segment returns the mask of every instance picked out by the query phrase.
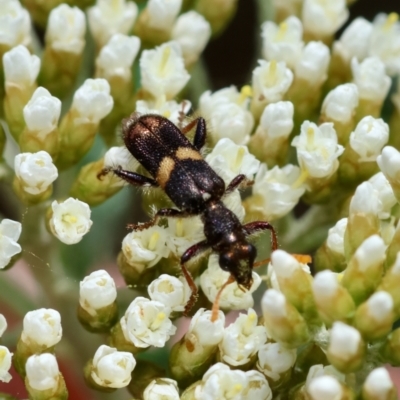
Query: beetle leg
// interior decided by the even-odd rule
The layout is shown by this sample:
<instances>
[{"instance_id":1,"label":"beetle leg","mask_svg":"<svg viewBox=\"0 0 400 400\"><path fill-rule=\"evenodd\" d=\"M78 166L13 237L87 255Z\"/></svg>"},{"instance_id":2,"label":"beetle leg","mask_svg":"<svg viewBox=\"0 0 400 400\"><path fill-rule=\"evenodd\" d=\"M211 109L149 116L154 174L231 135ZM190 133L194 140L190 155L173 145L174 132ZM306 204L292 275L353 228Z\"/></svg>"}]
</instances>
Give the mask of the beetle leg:
<instances>
[{"instance_id":1,"label":"beetle leg","mask_svg":"<svg viewBox=\"0 0 400 400\"><path fill-rule=\"evenodd\" d=\"M250 235L259 232L266 230L270 230L271 234L271 252L272 252L278 249L278 241L276 232L272 225L269 222L265 221L255 221L244 225L243 228L245 232L246 235Z\"/></svg>"},{"instance_id":2,"label":"beetle leg","mask_svg":"<svg viewBox=\"0 0 400 400\"><path fill-rule=\"evenodd\" d=\"M96 177L101 180L103 176L107 175L110 172L112 172L120 178L131 184L135 186L149 187L150 186L154 187L158 187L157 182L153 179L137 173L130 171L124 170L120 167L115 168L104 168Z\"/></svg>"},{"instance_id":3,"label":"beetle leg","mask_svg":"<svg viewBox=\"0 0 400 400\"><path fill-rule=\"evenodd\" d=\"M201 117L199 117L192 121L187 125L181 129L182 134L187 134L196 125L196 129L194 139L194 146L197 150L201 150L205 143L207 134L206 131L206 124L205 120Z\"/></svg>"},{"instance_id":4,"label":"beetle leg","mask_svg":"<svg viewBox=\"0 0 400 400\"><path fill-rule=\"evenodd\" d=\"M247 186L251 186L254 182L247 179L247 177L243 174L239 174L230 182L225 191L225 194L228 194L232 192L244 183L246 187Z\"/></svg>"}]
</instances>

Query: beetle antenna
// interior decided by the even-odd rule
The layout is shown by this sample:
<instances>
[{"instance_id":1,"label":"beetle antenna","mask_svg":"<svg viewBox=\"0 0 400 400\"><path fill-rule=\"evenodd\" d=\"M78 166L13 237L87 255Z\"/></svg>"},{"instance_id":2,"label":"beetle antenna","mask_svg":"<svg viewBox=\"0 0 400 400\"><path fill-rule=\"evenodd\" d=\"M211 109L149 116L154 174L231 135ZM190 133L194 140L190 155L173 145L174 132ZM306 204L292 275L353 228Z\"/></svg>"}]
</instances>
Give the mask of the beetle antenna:
<instances>
[{"instance_id":1,"label":"beetle antenna","mask_svg":"<svg viewBox=\"0 0 400 400\"><path fill-rule=\"evenodd\" d=\"M230 284L236 281L235 277L232 275L231 274L228 280L227 280L219 290L215 299L212 307L212 311L211 322L215 322L218 318L219 306L220 298L223 290Z\"/></svg>"}]
</instances>

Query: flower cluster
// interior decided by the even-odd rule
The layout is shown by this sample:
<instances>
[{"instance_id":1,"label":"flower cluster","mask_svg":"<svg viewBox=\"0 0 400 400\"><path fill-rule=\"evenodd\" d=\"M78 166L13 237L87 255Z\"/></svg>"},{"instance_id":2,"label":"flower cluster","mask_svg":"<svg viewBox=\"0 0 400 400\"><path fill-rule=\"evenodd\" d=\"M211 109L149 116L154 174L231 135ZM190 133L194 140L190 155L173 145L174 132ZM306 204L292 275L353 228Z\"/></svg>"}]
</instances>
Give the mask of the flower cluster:
<instances>
[{"instance_id":1,"label":"flower cluster","mask_svg":"<svg viewBox=\"0 0 400 400\"><path fill-rule=\"evenodd\" d=\"M70 388L89 399L88 388L113 395L116 400L125 387L135 399L220 400L224 399L393 400L398 396L387 365L400 366L400 217L400 86L393 88L400 74L400 25L398 14L380 14L371 22L359 17L347 24L337 40L334 35L348 21L350 1L273 0L274 21L266 15L260 31L260 57L247 84L239 88L234 85L214 90L204 86L206 73L199 58L210 40L224 30L237 9L236 0L100 0L40 1L0 0L0 197L6 200L0 210L0 285L5 288L0 303L5 315L21 314L22 328L8 329L5 317L0 313L0 335L8 346L0 346L0 381L12 384L11 364L23 380L30 400L67 399ZM186 135L194 146L172 144L143 123L143 131L153 134L134 142L130 128L146 113L155 121L174 124L174 135ZM209 178L196 164L199 159L222 188L218 195L171 178L177 163L194 182ZM194 189L201 191L204 210L185 208ZM144 159L130 154L134 147L146 146L144 153L157 172L144 169ZM208 215L215 207L227 214L229 223L218 231L219 219ZM129 183L145 187L141 194L125 189ZM261 231L271 230L273 252L268 252L268 235ZM120 229L126 222L130 230L123 238ZM182 197L182 209L172 201Z\"/></svg>"}]
</instances>

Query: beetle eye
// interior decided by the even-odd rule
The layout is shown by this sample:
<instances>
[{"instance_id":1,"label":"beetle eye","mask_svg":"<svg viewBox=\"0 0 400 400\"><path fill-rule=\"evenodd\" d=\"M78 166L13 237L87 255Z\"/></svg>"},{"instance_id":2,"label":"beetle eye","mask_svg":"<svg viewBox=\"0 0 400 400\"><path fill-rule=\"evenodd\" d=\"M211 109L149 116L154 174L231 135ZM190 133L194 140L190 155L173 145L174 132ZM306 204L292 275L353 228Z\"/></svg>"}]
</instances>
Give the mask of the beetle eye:
<instances>
[{"instance_id":1,"label":"beetle eye","mask_svg":"<svg viewBox=\"0 0 400 400\"><path fill-rule=\"evenodd\" d=\"M230 272L234 267L235 265L235 263L231 257L230 253L221 253L219 257L219 264L222 270Z\"/></svg>"}]
</instances>

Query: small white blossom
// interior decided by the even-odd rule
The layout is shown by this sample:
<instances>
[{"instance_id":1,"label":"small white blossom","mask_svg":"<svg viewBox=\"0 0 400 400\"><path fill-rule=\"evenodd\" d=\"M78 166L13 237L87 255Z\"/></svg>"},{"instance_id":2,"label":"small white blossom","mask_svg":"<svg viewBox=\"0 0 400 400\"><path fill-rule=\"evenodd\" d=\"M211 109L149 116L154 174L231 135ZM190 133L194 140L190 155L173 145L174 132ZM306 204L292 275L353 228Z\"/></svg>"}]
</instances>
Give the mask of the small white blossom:
<instances>
[{"instance_id":1,"label":"small white blossom","mask_svg":"<svg viewBox=\"0 0 400 400\"><path fill-rule=\"evenodd\" d=\"M286 317L287 313L286 308L286 299L284 295L281 291L274 289L268 289L264 294L261 301L261 305L264 317L266 315L270 315L274 317L283 318L281 317Z\"/></svg>"},{"instance_id":2,"label":"small white blossom","mask_svg":"<svg viewBox=\"0 0 400 400\"><path fill-rule=\"evenodd\" d=\"M50 185L58 178L58 171L52 160L51 156L46 151L40 151L36 153L21 153L16 156L14 160L14 165L15 173L22 185L25 192L35 195L42 193L47 190Z\"/></svg>"},{"instance_id":3,"label":"small white blossom","mask_svg":"<svg viewBox=\"0 0 400 400\"><path fill-rule=\"evenodd\" d=\"M318 37L324 37L333 35L344 23L347 19L349 15L349 12L346 6L346 0L337 0L333 2L329 0L305 0L302 9L302 19L304 30L309 32Z\"/></svg>"},{"instance_id":4,"label":"small white blossom","mask_svg":"<svg viewBox=\"0 0 400 400\"><path fill-rule=\"evenodd\" d=\"M3 314L0 314L0 336L1 338L7 328L7 322ZM2 227L0 223L0 233L1 231L1 227ZM5 221L4 219L3 221Z\"/></svg>"},{"instance_id":5,"label":"small white blossom","mask_svg":"<svg viewBox=\"0 0 400 400\"><path fill-rule=\"evenodd\" d=\"M297 147L297 156L301 169L307 172L310 177L317 178L326 178L332 176L339 166L338 157L342 154L344 150L343 146L339 145L337 141L337 135L332 123L324 123L319 126L309 121L305 121L302 125L300 134L293 139L292 146Z\"/></svg>"},{"instance_id":6,"label":"small white blossom","mask_svg":"<svg viewBox=\"0 0 400 400\"><path fill-rule=\"evenodd\" d=\"M266 343L260 347L258 354L257 369L265 375L274 381L277 381L281 376L283 374L293 367L296 361L297 355L296 349L288 349L283 346L279 343Z\"/></svg>"},{"instance_id":7,"label":"small white blossom","mask_svg":"<svg viewBox=\"0 0 400 400\"><path fill-rule=\"evenodd\" d=\"M373 187L376 192L381 203L381 209L379 212L379 219L385 219L389 217L391 212L392 207L397 203L396 197L394 195L393 190L389 182L383 173L379 172L370 178L368 182L372 184Z\"/></svg>"},{"instance_id":8,"label":"small white blossom","mask_svg":"<svg viewBox=\"0 0 400 400\"><path fill-rule=\"evenodd\" d=\"M375 161L389 139L389 126L381 119L377 119L370 116L366 116L358 123L354 131L350 135L349 143L351 147L360 157L360 162L364 162Z\"/></svg>"},{"instance_id":9,"label":"small white blossom","mask_svg":"<svg viewBox=\"0 0 400 400\"><path fill-rule=\"evenodd\" d=\"M215 143L222 138L229 138L234 142L241 145L246 144L250 138L250 134L254 125L254 119L251 112L248 110L249 98L244 91L240 93L234 86L221 89L213 93L207 91L200 96L199 104L200 112L209 125L212 137Z\"/></svg>"},{"instance_id":10,"label":"small white blossom","mask_svg":"<svg viewBox=\"0 0 400 400\"><path fill-rule=\"evenodd\" d=\"M390 318L392 318L392 314L394 305L392 296L387 292L381 290L374 293L369 297L365 304L367 308L367 313L372 319L378 323L382 323Z\"/></svg>"},{"instance_id":11,"label":"small white blossom","mask_svg":"<svg viewBox=\"0 0 400 400\"><path fill-rule=\"evenodd\" d=\"M0 0L0 44L4 45L11 48L20 44L27 46L31 41L31 22L29 14L27 10L23 8L18 0Z\"/></svg>"},{"instance_id":12,"label":"small white blossom","mask_svg":"<svg viewBox=\"0 0 400 400\"><path fill-rule=\"evenodd\" d=\"M21 223L19 222L8 219L3 219L0 224L0 269L6 267L10 262L12 257L21 252L21 246L17 242L21 234L22 228Z\"/></svg>"},{"instance_id":13,"label":"small white blossom","mask_svg":"<svg viewBox=\"0 0 400 400\"><path fill-rule=\"evenodd\" d=\"M377 156L377 163L379 167L389 181L400 181L400 154L398 150L393 147L389 146L385 146L382 151L381 155Z\"/></svg>"},{"instance_id":14,"label":"small white blossom","mask_svg":"<svg viewBox=\"0 0 400 400\"><path fill-rule=\"evenodd\" d=\"M264 60L259 60L259 66L253 70L252 79L253 97L258 101L269 103L273 103L279 101L281 101L284 95L287 91L292 83L293 79L293 74L291 70L287 68L285 62L277 62L274 60L268 62Z\"/></svg>"},{"instance_id":15,"label":"small white blossom","mask_svg":"<svg viewBox=\"0 0 400 400\"><path fill-rule=\"evenodd\" d=\"M10 352L8 348L4 346L0 346L0 381L7 383L12 379L12 375L9 373L10 367L11 369L12 359L13 353Z\"/></svg>"},{"instance_id":16,"label":"small white blossom","mask_svg":"<svg viewBox=\"0 0 400 400\"><path fill-rule=\"evenodd\" d=\"M317 273L312 283L312 287L315 299L318 304L324 304L324 302L328 302L332 301L335 295L338 294L339 288L339 278L337 274L329 270L325 270Z\"/></svg>"},{"instance_id":17,"label":"small white blossom","mask_svg":"<svg viewBox=\"0 0 400 400\"><path fill-rule=\"evenodd\" d=\"M250 290L242 291L236 282L230 284L223 290L220 299L220 307L223 309L237 310L251 308L254 304L252 294L258 287L261 283L261 279L259 275L253 271L252 273L253 283ZM219 265L218 256L214 254L209 257L208 268L203 273L200 278L200 284L203 292L208 299L212 302L214 301L219 290L225 284L229 277L230 273L222 270Z\"/></svg>"},{"instance_id":18,"label":"small white blossom","mask_svg":"<svg viewBox=\"0 0 400 400\"><path fill-rule=\"evenodd\" d=\"M260 162L249 152L247 147L242 145L242 146L235 144L230 138L221 138L211 152L207 155L206 160L209 165L224 179L226 186L239 174L244 174L248 180L252 180L259 168Z\"/></svg>"},{"instance_id":19,"label":"small white blossom","mask_svg":"<svg viewBox=\"0 0 400 400\"><path fill-rule=\"evenodd\" d=\"M71 7L66 4L60 4L60 5L52 9L49 15L46 30L46 44L51 46L54 50L79 54L82 52L85 45L85 37L86 27L85 14L77 7Z\"/></svg>"},{"instance_id":20,"label":"small white blossom","mask_svg":"<svg viewBox=\"0 0 400 400\"><path fill-rule=\"evenodd\" d=\"M163 303L147 299L143 297L137 297L131 303L120 321L121 327L126 340L133 343L137 348L146 348L150 346L163 347L168 339L175 333L176 329L169 318L170 310Z\"/></svg>"},{"instance_id":21,"label":"small white blossom","mask_svg":"<svg viewBox=\"0 0 400 400\"><path fill-rule=\"evenodd\" d=\"M353 82L357 85L360 99L365 99L375 103L382 103L388 94L391 84L391 79L385 72L385 66L379 58L375 57L370 57L366 58L360 63L355 56L351 61L351 66L353 77Z\"/></svg>"},{"instance_id":22,"label":"small white blossom","mask_svg":"<svg viewBox=\"0 0 400 400\"><path fill-rule=\"evenodd\" d=\"M295 75L297 79L303 79L313 86L319 86L327 79L327 71L330 60L330 51L328 47L321 42L311 41L304 47L300 56L294 68Z\"/></svg>"},{"instance_id":23,"label":"small white blossom","mask_svg":"<svg viewBox=\"0 0 400 400\"><path fill-rule=\"evenodd\" d=\"M23 320L23 329L21 335L21 339L27 344L31 343L49 348L55 345L60 341L62 336L61 317L58 311L51 309L42 309L31 311L26 314Z\"/></svg>"},{"instance_id":24,"label":"small white blossom","mask_svg":"<svg viewBox=\"0 0 400 400\"><path fill-rule=\"evenodd\" d=\"M181 46L183 58L184 58L187 65L191 65L197 60L209 41L211 34L211 27L208 21L200 14L194 11L190 11L179 16L173 27L171 35L171 39L177 41Z\"/></svg>"},{"instance_id":25,"label":"small white blossom","mask_svg":"<svg viewBox=\"0 0 400 400\"><path fill-rule=\"evenodd\" d=\"M196 312L192 318L186 335L195 335L198 341L201 346L214 346L220 343L223 338L224 333L225 317L224 313L220 310L218 312L218 318L214 321L211 320L212 316L212 311L201 308Z\"/></svg>"},{"instance_id":26,"label":"small white blossom","mask_svg":"<svg viewBox=\"0 0 400 400\"><path fill-rule=\"evenodd\" d=\"M165 30L167 31L171 30L173 24L176 18L180 11L182 3L182 0L149 0L146 7L147 13L147 18L146 23L148 27L154 28L158 30Z\"/></svg>"},{"instance_id":27,"label":"small white blossom","mask_svg":"<svg viewBox=\"0 0 400 400\"><path fill-rule=\"evenodd\" d=\"M128 149L124 146L115 146L108 149L104 156L104 168L115 168L120 167L125 170L132 171L132 172L136 171L140 164L132 155ZM129 184L121 178L121 185Z\"/></svg>"},{"instance_id":28,"label":"small white blossom","mask_svg":"<svg viewBox=\"0 0 400 400\"><path fill-rule=\"evenodd\" d=\"M108 114L109 114L113 107L113 99L110 93L110 85L105 79L101 79L86 79L82 86L75 92L71 108L76 111L79 116L77 121L80 123L94 123L96 124Z\"/></svg>"},{"instance_id":29,"label":"small white blossom","mask_svg":"<svg viewBox=\"0 0 400 400\"><path fill-rule=\"evenodd\" d=\"M324 366L321 364L312 365L308 372L306 380L306 388L308 388L310 384L315 378L323 376L331 376L337 379L337 381L342 382L340 383L345 383L346 379L346 376L340 372L334 367L332 365L328 365Z\"/></svg>"},{"instance_id":30,"label":"small white blossom","mask_svg":"<svg viewBox=\"0 0 400 400\"><path fill-rule=\"evenodd\" d=\"M238 400L243 398L244 392L247 388L249 383L249 380L245 372L238 370L230 370L228 366L221 363L217 363L212 366L204 375L202 379L202 383L195 388L194 396L196 400L225 400L227 399Z\"/></svg>"},{"instance_id":31,"label":"small white blossom","mask_svg":"<svg viewBox=\"0 0 400 400\"><path fill-rule=\"evenodd\" d=\"M271 263L274 270L278 278L290 278L296 270L302 270L309 274L311 273L309 268L307 264L302 264L294 257L290 254L285 251L278 249L272 253L271 258Z\"/></svg>"},{"instance_id":32,"label":"small white blossom","mask_svg":"<svg viewBox=\"0 0 400 400\"><path fill-rule=\"evenodd\" d=\"M80 283L79 302L81 307L87 311L90 315L96 315L96 310L109 306L116 300L117 292L115 283L111 276L104 270L97 270L84 278Z\"/></svg>"},{"instance_id":33,"label":"small white blossom","mask_svg":"<svg viewBox=\"0 0 400 400\"><path fill-rule=\"evenodd\" d=\"M366 181L358 186L350 202L349 210L350 214L355 214L359 213L362 214L366 214L377 215L382 208L381 202L378 195L376 191L370 182Z\"/></svg>"},{"instance_id":34,"label":"small white blossom","mask_svg":"<svg viewBox=\"0 0 400 400\"><path fill-rule=\"evenodd\" d=\"M268 104L265 108L261 116L260 120L260 124L256 130L256 134L260 134L265 133L269 137L275 138L284 137L288 137L293 130L294 122L293 123L294 108L293 103L286 101L279 101L279 102Z\"/></svg>"},{"instance_id":35,"label":"small white blossom","mask_svg":"<svg viewBox=\"0 0 400 400\"><path fill-rule=\"evenodd\" d=\"M85 234L89 232L92 222L90 218L91 212L90 207L85 203L73 198L69 198L61 203L54 201L51 206L53 211L53 214L50 220L50 227L53 234L61 241L66 244L74 244L79 242Z\"/></svg>"},{"instance_id":36,"label":"small white blossom","mask_svg":"<svg viewBox=\"0 0 400 400\"><path fill-rule=\"evenodd\" d=\"M56 358L53 354L47 353L42 353L44 354L33 355L29 357L26 363L26 377L27 381L32 388L39 391L45 391L56 390L59 384L60 374Z\"/></svg>"},{"instance_id":37,"label":"small white blossom","mask_svg":"<svg viewBox=\"0 0 400 400\"><path fill-rule=\"evenodd\" d=\"M377 57L385 64L387 73L392 76L398 74L400 71L400 23L398 20L398 15L394 13L388 15L381 13L375 17L373 24L373 28L371 33L369 51L369 55Z\"/></svg>"},{"instance_id":38,"label":"small white blossom","mask_svg":"<svg viewBox=\"0 0 400 400\"><path fill-rule=\"evenodd\" d=\"M187 100L184 100L180 103L178 103L174 100L166 101L162 98L160 98L155 101L151 101L139 100L136 103L136 112L143 114L159 114L168 119L176 125L180 126L182 123L182 116L187 115L191 108L191 102Z\"/></svg>"},{"instance_id":39,"label":"small white blossom","mask_svg":"<svg viewBox=\"0 0 400 400\"><path fill-rule=\"evenodd\" d=\"M339 40L334 42L333 48L333 52L340 55L343 60L349 63L352 58L355 57L360 61L364 59L368 55L370 38L372 30L372 23L361 17L356 17L343 32Z\"/></svg>"},{"instance_id":40,"label":"small white blossom","mask_svg":"<svg viewBox=\"0 0 400 400\"><path fill-rule=\"evenodd\" d=\"M97 384L103 387L114 388L122 388L127 386L131 380L131 374L136 365L136 361L134 357L131 353L120 351L114 348L102 344L97 350L93 358L92 364L91 377Z\"/></svg>"},{"instance_id":41,"label":"small white blossom","mask_svg":"<svg viewBox=\"0 0 400 400\"><path fill-rule=\"evenodd\" d=\"M23 110L24 119L28 129L31 131L36 132L38 137L43 140L47 134L53 131L57 126L61 111L61 101L57 98L51 95L49 91L42 87L38 87L33 94L30 100L25 106Z\"/></svg>"},{"instance_id":42,"label":"small white blossom","mask_svg":"<svg viewBox=\"0 0 400 400\"><path fill-rule=\"evenodd\" d=\"M141 265L145 264L147 268L154 266L161 258L168 256L169 250L166 245L168 238L166 229L158 226L153 226L142 231L133 231L126 235L122 243L122 250L129 264L136 265Z\"/></svg>"},{"instance_id":43,"label":"small white blossom","mask_svg":"<svg viewBox=\"0 0 400 400\"><path fill-rule=\"evenodd\" d=\"M166 378L159 378L150 382L143 392L143 400L180 400L178 385L176 381L172 379Z\"/></svg>"},{"instance_id":44,"label":"small white blossom","mask_svg":"<svg viewBox=\"0 0 400 400\"><path fill-rule=\"evenodd\" d=\"M133 36L129 36L117 33L112 36L105 46L103 46L96 60L97 76L107 77L118 76L128 80L131 76L131 67L139 51L141 42L139 37Z\"/></svg>"},{"instance_id":45,"label":"small white blossom","mask_svg":"<svg viewBox=\"0 0 400 400\"><path fill-rule=\"evenodd\" d=\"M272 400L273 397L271 389L267 380L265 376L261 373L257 371L253 370L246 371L246 376L248 379L248 387L244 391L243 396L243 400L251 400L255 399L262 400Z\"/></svg>"},{"instance_id":46,"label":"small white blossom","mask_svg":"<svg viewBox=\"0 0 400 400\"><path fill-rule=\"evenodd\" d=\"M328 352L343 360L349 359L356 355L359 349L361 341L361 336L358 330L351 326L345 324L341 322L335 322L332 327L329 344Z\"/></svg>"},{"instance_id":47,"label":"small white blossom","mask_svg":"<svg viewBox=\"0 0 400 400\"><path fill-rule=\"evenodd\" d=\"M293 69L298 61L304 44L302 40L303 32L302 22L295 16L290 16L278 25L271 21L264 22L261 27L262 32L261 35L263 39L263 55L265 59L269 61L273 60L285 62L289 68Z\"/></svg>"},{"instance_id":48,"label":"small white blossom","mask_svg":"<svg viewBox=\"0 0 400 400\"><path fill-rule=\"evenodd\" d=\"M347 83L338 86L329 92L325 98L322 105L322 111L329 119L346 123L353 117L355 110L358 105L359 101L358 89L356 85L351 83Z\"/></svg>"},{"instance_id":49,"label":"small white blossom","mask_svg":"<svg viewBox=\"0 0 400 400\"><path fill-rule=\"evenodd\" d=\"M347 226L348 218L343 218L336 222L334 227L330 228L328 232L327 245L331 250L337 253L344 255L344 236Z\"/></svg>"},{"instance_id":50,"label":"small white blossom","mask_svg":"<svg viewBox=\"0 0 400 400\"><path fill-rule=\"evenodd\" d=\"M35 55L31 55L27 48L22 45L18 45L4 54L3 61L5 80L5 85L27 86L31 86L34 84L39 73L41 63L39 57Z\"/></svg>"},{"instance_id":51,"label":"small white blossom","mask_svg":"<svg viewBox=\"0 0 400 400\"><path fill-rule=\"evenodd\" d=\"M334 400L341 399L343 395L343 390L340 384L336 378L332 376L325 375L317 377L312 380L307 388L307 391L310 396L312 400L322 400L320 399L329 400Z\"/></svg>"},{"instance_id":52,"label":"small white blossom","mask_svg":"<svg viewBox=\"0 0 400 400\"><path fill-rule=\"evenodd\" d=\"M151 50L144 50L140 58L140 62L141 80L142 88L156 98L164 96L167 99L171 99L177 95L183 88L191 77L185 68L180 46L177 42L172 41L163 44Z\"/></svg>"},{"instance_id":53,"label":"small white blossom","mask_svg":"<svg viewBox=\"0 0 400 400\"><path fill-rule=\"evenodd\" d=\"M220 354L223 361L232 366L237 366L247 364L266 341L267 335L265 327L262 325L257 326L258 318L254 310L251 308L247 310L247 314L240 314L234 322L225 329L223 340L219 345Z\"/></svg>"},{"instance_id":54,"label":"small white blossom","mask_svg":"<svg viewBox=\"0 0 400 400\"><path fill-rule=\"evenodd\" d=\"M253 195L257 196L258 200L253 202L256 209L265 214L268 220L272 220L280 218L290 212L295 206L305 191L305 187L296 187L295 183L298 179L300 175L300 171L299 167L289 164L281 168L277 166L268 171L266 164L261 164L260 168L255 178L255 182L253 188Z\"/></svg>"},{"instance_id":55,"label":"small white blossom","mask_svg":"<svg viewBox=\"0 0 400 400\"><path fill-rule=\"evenodd\" d=\"M191 294L191 291L185 278L181 278L179 279L173 276L165 274L163 274L151 282L147 289L150 299L162 303L172 311L179 312L183 312Z\"/></svg>"},{"instance_id":56,"label":"small white blossom","mask_svg":"<svg viewBox=\"0 0 400 400\"><path fill-rule=\"evenodd\" d=\"M389 374L389 373L385 367L381 367L373 370L369 373L364 382L363 387L363 394L367 396L372 399L386 399L391 398L391 394L395 392L395 386Z\"/></svg>"},{"instance_id":57,"label":"small white blossom","mask_svg":"<svg viewBox=\"0 0 400 400\"><path fill-rule=\"evenodd\" d=\"M105 45L112 35L116 33L128 34L132 29L138 13L138 8L135 2L123 0L97 0L96 5L88 9L88 21L90 30L98 45L99 48Z\"/></svg>"},{"instance_id":58,"label":"small white blossom","mask_svg":"<svg viewBox=\"0 0 400 400\"><path fill-rule=\"evenodd\" d=\"M386 247L384 242L382 238L376 234L369 237L363 241L354 254L355 259L358 261L358 267L362 273L367 273L368 269L375 266L375 265L383 262L385 258L385 253Z\"/></svg>"}]
</instances>

